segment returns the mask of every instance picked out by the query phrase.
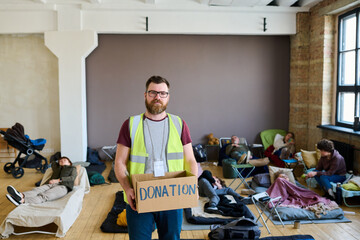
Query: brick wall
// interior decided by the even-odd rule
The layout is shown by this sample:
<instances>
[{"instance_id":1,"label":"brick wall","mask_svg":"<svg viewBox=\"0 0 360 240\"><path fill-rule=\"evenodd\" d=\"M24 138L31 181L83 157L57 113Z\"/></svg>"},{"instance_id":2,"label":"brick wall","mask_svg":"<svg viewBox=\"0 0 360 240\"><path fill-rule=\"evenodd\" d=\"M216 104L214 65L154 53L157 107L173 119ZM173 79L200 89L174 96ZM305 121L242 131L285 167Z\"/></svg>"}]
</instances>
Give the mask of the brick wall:
<instances>
[{"instance_id":1,"label":"brick wall","mask_svg":"<svg viewBox=\"0 0 360 240\"><path fill-rule=\"evenodd\" d=\"M342 133L319 129L317 126L323 124L334 124L335 120L335 116L334 111L335 107L336 73L336 48L337 28L337 15L333 14L328 14L346 6L350 2L346 0L325 0L312 8L309 13L298 13L297 18L297 34L291 37L290 84L290 105L289 130L294 132L296 136L297 150L303 149L314 150L316 142L323 138L327 138L336 140L355 145L356 148L360 149L360 138L349 134ZM355 155L354 169L360 173L360 154L356 152Z\"/></svg>"}]
</instances>

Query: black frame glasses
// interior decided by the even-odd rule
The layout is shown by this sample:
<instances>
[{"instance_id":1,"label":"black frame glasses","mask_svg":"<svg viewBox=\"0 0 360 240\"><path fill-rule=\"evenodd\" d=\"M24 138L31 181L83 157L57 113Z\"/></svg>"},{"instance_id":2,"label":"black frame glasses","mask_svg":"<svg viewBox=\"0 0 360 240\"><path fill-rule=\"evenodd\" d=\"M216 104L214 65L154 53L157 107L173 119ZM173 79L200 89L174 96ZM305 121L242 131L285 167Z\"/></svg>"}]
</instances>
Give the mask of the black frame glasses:
<instances>
[{"instance_id":1,"label":"black frame glasses","mask_svg":"<svg viewBox=\"0 0 360 240\"><path fill-rule=\"evenodd\" d=\"M147 91L147 93L150 97L154 98L158 95L161 97L159 98L164 98L168 97L169 93L170 92L163 91L158 92L160 91L158 91L151 90Z\"/></svg>"}]
</instances>

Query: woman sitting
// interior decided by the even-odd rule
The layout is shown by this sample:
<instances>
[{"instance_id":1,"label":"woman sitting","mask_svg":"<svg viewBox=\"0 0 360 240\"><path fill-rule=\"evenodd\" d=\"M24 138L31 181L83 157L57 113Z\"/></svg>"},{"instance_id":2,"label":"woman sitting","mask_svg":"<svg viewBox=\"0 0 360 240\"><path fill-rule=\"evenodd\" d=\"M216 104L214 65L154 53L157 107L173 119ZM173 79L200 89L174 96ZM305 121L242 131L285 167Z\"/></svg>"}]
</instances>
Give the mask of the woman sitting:
<instances>
[{"instance_id":1,"label":"woman sitting","mask_svg":"<svg viewBox=\"0 0 360 240\"><path fill-rule=\"evenodd\" d=\"M271 145L265 150L264 155L270 159L270 161L274 163L277 167L285 167L285 163L281 160L283 159L287 159L291 157L292 157L295 152L295 137L294 133L290 132L286 132L288 133L284 136L277 134L275 136L273 145Z\"/></svg>"}]
</instances>

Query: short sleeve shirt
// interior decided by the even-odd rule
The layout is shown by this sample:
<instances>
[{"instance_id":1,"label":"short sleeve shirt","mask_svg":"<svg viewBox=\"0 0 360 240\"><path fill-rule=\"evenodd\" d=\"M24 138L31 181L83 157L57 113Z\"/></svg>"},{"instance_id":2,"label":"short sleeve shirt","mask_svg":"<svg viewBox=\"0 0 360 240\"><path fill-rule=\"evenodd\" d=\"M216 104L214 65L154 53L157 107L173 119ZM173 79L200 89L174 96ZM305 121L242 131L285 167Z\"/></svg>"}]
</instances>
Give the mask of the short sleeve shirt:
<instances>
[{"instance_id":1,"label":"short sleeve shirt","mask_svg":"<svg viewBox=\"0 0 360 240\"><path fill-rule=\"evenodd\" d=\"M129 119L127 119L123 124L120 130L117 142L119 144L121 144L127 147L131 148L131 142L129 124ZM185 121L183 119L183 125L181 137L182 144L185 145L192 142L189 129ZM165 118L161 120L158 121L163 121ZM150 119L152 121L156 121L151 119Z\"/></svg>"}]
</instances>

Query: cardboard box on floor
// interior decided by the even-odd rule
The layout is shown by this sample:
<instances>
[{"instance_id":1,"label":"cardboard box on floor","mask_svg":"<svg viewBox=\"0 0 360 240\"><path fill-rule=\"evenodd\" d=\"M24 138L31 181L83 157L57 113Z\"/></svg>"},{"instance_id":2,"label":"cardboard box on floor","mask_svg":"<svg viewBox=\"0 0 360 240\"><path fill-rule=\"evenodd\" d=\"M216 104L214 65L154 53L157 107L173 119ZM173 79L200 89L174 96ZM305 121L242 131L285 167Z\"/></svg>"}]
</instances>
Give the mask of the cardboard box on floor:
<instances>
[{"instance_id":1,"label":"cardboard box on floor","mask_svg":"<svg viewBox=\"0 0 360 240\"><path fill-rule=\"evenodd\" d=\"M152 212L185 208L196 207L198 203L197 177L186 171L179 171L177 172L171 172L165 173L165 176L161 177L156 177L152 174L138 174L132 175L132 182L135 193L136 206L138 213Z\"/></svg>"}]
</instances>

